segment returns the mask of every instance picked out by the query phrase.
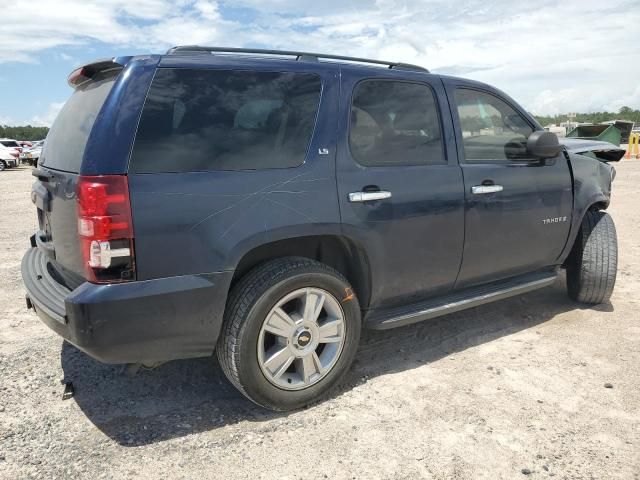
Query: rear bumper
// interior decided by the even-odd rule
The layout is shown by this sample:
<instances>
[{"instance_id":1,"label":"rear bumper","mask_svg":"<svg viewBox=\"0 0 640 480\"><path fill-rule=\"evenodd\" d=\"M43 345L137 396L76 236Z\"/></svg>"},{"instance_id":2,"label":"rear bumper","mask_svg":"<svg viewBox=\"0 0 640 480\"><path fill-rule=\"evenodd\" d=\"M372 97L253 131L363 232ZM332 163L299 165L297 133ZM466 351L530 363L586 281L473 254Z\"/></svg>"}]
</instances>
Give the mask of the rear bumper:
<instances>
[{"instance_id":1,"label":"rear bumper","mask_svg":"<svg viewBox=\"0 0 640 480\"><path fill-rule=\"evenodd\" d=\"M21 268L23 280L27 293L27 306L32 307L44 323L65 339L99 361L107 363L130 363L162 361L212 355L221 327L225 303L232 272L174 277L109 285L98 285L85 282L72 291L57 281L45 255L36 248L31 248L24 255Z\"/></svg>"}]
</instances>

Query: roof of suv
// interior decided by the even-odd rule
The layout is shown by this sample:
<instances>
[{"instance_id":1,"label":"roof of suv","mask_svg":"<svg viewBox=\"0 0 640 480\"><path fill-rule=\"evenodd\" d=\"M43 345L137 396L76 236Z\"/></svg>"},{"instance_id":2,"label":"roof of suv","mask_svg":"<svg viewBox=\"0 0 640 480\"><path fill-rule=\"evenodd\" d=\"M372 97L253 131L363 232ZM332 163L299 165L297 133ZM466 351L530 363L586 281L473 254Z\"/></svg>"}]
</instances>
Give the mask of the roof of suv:
<instances>
[{"instance_id":1,"label":"roof of suv","mask_svg":"<svg viewBox=\"0 0 640 480\"><path fill-rule=\"evenodd\" d=\"M386 61L375 59L353 57L329 54L282 50L214 47L195 45L187 45L170 48L165 54L160 56L160 66L169 67L186 64L195 66L212 63L222 59L228 59L231 63L250 62L256 65L262 62L290 62L304 64L312 63L328 68L345 67L353 69L365 68L370 69L374 68L378 69L409 73L428 74L440 77L461 80L470 85L486 87L496 91L495 87L479 81L447 75L435 74L421 66L402 62Z\"/></svg>"},{"instance_id":2,"label":"roof of suv","mask_svg":"<svg viewBox=\"0 0 640 480\"><path fill-rule=\"evenodd\" d=\"M165 56L190 56L213 55L239 58L243 57L268 59L277 60L285 60L311 62L319 62L332 64L339 63L352 64L366 66L384 66L389 69L430 73L427 69L421 66L400 62L394 62L371 59L327 54L296 51L257 49L216 47L211 47L195 45L188 45L186 46L177 46L168 50Z\"/></svg>"}]
</instances>

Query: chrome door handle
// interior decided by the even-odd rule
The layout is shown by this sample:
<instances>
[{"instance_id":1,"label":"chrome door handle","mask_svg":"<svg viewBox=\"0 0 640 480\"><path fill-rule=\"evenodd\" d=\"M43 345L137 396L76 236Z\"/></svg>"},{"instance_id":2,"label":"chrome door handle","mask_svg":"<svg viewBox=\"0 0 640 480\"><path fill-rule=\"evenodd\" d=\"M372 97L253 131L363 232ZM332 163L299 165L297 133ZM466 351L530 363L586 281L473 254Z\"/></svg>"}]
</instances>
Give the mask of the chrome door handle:
<instances>
[{"instance_id":1,"label":"chrome door handle","mask_svg":"<svg viewBox=\"0 0 640 480\"><path fill-rule=\"evenodd\" d=\"M392 197L392 193L388 191L373 191L369 192L363 191L358 192L353 192L348 195L349 202L355 203L356 202L363 202L379 200L387 199Z\"/></svg>"},{"instance_id":2,"label":"chrome door handle","mask_svg":"<svg viewBox=\"0 0 640 480\"><path fill-rule=\"evenodd\" d=\"M501 185L481 185L477 186L473 186L472 189L472 193L475 194L486 194L499 192L503 191L503 186Z\"/></svg>"}]
</instances>

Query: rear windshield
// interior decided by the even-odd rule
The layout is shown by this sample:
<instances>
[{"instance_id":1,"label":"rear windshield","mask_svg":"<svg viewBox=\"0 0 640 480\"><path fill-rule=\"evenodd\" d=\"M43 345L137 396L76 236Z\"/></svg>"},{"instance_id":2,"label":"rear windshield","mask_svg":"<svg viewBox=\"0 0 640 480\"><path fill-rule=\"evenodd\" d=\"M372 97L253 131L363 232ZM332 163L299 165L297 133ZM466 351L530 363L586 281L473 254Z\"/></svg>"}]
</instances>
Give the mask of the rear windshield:
<instances>
[{"instance_id":1,"label":"rear windshield","mask_svg":"<svg viewBox=\"0 0 640 480\"><path fill-rule=\"evenodd\" d=\"M20 145L15 141L0 141L0 145L1 144L6 147L20 147Z\"/></svg>"},{"instance_id":2,"label":"rear windshield","mask_svg":"<svg viewBox=\"0 0 640 480\"><path fill-rule=\"evenodd\" d=\"M321 91L321 81L317 75L282 72L174 69L158 69L146 99L132 154L130 171L141 173L229 170L250 170L268 168L287 168L301 165L304 161L314 127Z\"/></svg>"},{"instance_id":3,"label":"rear windshield","mask_svg":"<svg viewBox=\"0 0 640 480\"><path fill-rule=\"evenodd\" d=\"M58 115L47 136L46 146L44 150L42 164L50 168L77 173L80 169L85 148L88 138L97 116L103 104L115 81L115 77L108 79L94 82L78 87L66 103Z\"/></svg>"}]
</instances>

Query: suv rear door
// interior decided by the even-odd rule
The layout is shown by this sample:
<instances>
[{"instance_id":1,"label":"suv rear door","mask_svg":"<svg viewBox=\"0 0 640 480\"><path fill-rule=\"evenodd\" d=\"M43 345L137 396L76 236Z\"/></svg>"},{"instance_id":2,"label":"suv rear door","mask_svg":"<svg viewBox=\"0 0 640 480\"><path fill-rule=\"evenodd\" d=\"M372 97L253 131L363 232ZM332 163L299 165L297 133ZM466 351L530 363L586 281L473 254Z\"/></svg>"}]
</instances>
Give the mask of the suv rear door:
<instances>
[{"instance_id":1,"label":"suv rear door","mask_svg":"<svg viewBox=\"0 0 640 480\"><path fill-rule=\"evenodd\" d=\"M367 78L362 78L362 68L344 67L342 73L342 90L337 159L338 189L343 232L362 246L367 254L371 272L371 308L384 308L420 300L429 296L445 293L453 287L460 266L464 232L464 196L462 175L457 161L451 120L442 83L439 78L428 74L385 70L375 71Z\"/></svg>"},{"instance_id":2,"label":"suv rear door","mask_svg":"<svg viewBox=\"0 0 640 480\"><path fill-rule=\"evenodd\" d=\"M484 283L534 271L554 264L563 250L569 233L572 209L572 182L568 163L563 154L551 159L541 160L530 158L526 151L526 139L538 126L511 100L497 92L460 79L446 79L445 83L455 121L459 156L465 184L465 241L463 261L456 288Z\"/></svg>"}]
</instances>

